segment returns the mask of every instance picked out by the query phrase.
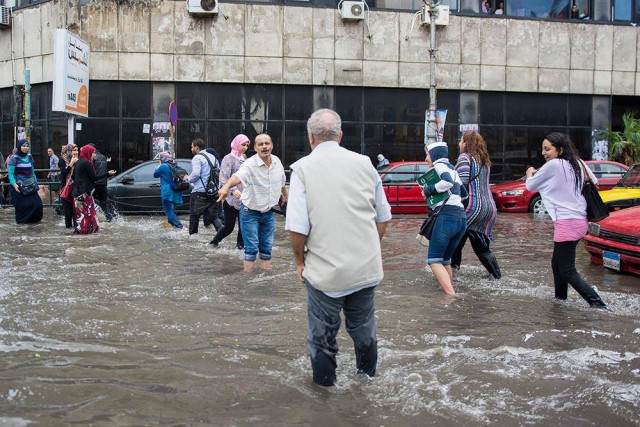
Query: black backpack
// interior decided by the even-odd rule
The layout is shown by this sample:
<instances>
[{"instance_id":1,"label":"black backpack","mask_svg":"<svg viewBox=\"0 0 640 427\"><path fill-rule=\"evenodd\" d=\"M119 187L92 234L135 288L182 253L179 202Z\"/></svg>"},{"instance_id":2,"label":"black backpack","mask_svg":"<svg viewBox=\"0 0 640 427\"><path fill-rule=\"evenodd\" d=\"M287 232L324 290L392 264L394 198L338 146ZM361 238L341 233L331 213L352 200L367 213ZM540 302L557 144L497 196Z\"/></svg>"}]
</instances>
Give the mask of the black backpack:
<instances>
[{"instance_id":1,"label":"black backpack","mask_svg":"<svg viewBox=\"0 0 640 427\"><path fill-rule=\"evenodd\" d=\"M202 153L197 153L204 157L207 161L210 167L210 175L207 183L205 184L201 176L200 179L202 183L205 188L205 193L207 197L214 198L218 198L219 182L219 169L216 164L214 166L206 155Z\"/></svg>"},{"instance_id":2,"label":"black backpack","mask_svg":"<svg viewBox=\"0 0 640 427\"><path fill-rule=\"evenodd\" d=\"M171 180L170 185L173 191L182 192L189 189L190 185L183 180L183 176L188 175L187 171L183 168L177 165L173 165L169 165L171 172Z\"/></svg>"}]
</instances>

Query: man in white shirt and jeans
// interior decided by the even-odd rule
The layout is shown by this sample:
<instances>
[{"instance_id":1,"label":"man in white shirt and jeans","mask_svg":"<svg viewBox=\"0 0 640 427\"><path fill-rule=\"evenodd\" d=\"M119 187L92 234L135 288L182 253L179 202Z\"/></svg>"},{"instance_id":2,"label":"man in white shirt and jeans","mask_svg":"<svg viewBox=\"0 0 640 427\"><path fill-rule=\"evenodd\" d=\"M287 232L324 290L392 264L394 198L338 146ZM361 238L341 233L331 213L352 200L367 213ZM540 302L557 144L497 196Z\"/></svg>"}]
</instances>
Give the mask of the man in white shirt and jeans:
<instances>
[{"instance_id":1,"label":"man in white shirt and jeans","mask_svg":"<svg viewBox=\"0 0 640 427\"><path fill-rule=\"evenodd\" d=\"M261 259L261 269L270 270L271 253L275 230L275 221L272 209L278 202L281 196L283 205L287 203L288 194L285 186L286 178L283 166L279 158L272 154L273 144L271 137L266 134L260 134L255 137L254 147L256 154L245 161L240 168L225 184L219 191L218 201L225 200L230 188L242 183L243 189L241 197L240 222L244 244L244 272L253 272L256 257Z\"/></svg>"},{"instance_id":2,"label":"man in white shirt and jeans","mask_svg":"<svg viewBox=\"0 0 640 427\"><path fill-rule=\"evenodd\" d=\"M377 345L374 294L375 286L383 279L383 271L380 241L391 218L391 210L386 198L379 175L367 157L345 149L339 145L342 136L340 116L332 110L322 109L312 114L307 123L308 136L312 153L291 165L290 194L287 210L285 229L289 231L299 280L305 283L307 291L308 325L308 341L314 382L323 386L334 386L336 378L336 357L338 350L336 338L340 325L340 311L344 312L347 331L354 341L357 372L371 377L375 375L377 364Z\"/></svg>"}]
</instances>

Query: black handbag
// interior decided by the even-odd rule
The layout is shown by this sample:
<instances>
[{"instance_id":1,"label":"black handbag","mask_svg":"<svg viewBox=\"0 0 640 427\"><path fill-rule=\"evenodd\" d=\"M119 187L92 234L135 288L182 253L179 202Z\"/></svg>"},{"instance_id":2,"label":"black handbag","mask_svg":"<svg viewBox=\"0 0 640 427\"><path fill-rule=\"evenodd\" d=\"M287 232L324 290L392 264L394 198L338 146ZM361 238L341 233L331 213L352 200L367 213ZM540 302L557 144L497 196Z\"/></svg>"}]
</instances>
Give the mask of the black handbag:
<instances>
[{"instance_id":1,"label":"black handbag","mask_svg":"<svg viewBox=\"0 0 640 427\"><path fill-rule=\"evenodd\" d=\"M432 235L434 226L440 210L440 209L432 211L432 213L424 220L416 237L416 239L422 246L428 246L427 241L430 240Z\"/></svg>"},{"instance_id":2,"label":"black handbag","mask_svg":"<svg viewBox=\"0 0 640 427\"><path fill-rule=\"evenodd\" d=\"M580 161L585 177L583 184L582 193L585 199L587 208L586 211L588 220L592 222L597 222L609 216L609 212L607 207L600 196L596 185L592 182L584 164L582 161Z\"/></svg>"},{"instance_id":3,"label":"black handbag","mask_svg":"<svg viewBox=\"0 0 640 427\"><path fill-rule=\"evenodd\" d=\"M20 194L23 196L30 196L37 193L39 189L38 184L34 177L30 177L18 183L19 187Z\"/></svg>"}]
</instances>

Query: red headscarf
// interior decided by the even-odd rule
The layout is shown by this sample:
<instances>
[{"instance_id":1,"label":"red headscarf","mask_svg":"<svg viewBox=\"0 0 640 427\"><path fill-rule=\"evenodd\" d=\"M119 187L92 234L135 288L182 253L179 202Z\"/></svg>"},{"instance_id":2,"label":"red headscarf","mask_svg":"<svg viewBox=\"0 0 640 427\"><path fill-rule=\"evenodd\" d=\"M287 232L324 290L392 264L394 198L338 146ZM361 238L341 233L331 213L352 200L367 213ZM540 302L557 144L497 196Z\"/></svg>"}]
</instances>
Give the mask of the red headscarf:
<instances>
[{"instance_id":1,"label":"red headscarf","mask_svg":"<svg viewBox=\"0 0 640 427\"><path fill-rule=\"evenodd\" d=\"M85 145L80 149L79 158L79 159L83 159L88 160L93 166L93 162L92 157L94 153L96 150L96 148L90 145Z\"/></svg>"}]
</instances>

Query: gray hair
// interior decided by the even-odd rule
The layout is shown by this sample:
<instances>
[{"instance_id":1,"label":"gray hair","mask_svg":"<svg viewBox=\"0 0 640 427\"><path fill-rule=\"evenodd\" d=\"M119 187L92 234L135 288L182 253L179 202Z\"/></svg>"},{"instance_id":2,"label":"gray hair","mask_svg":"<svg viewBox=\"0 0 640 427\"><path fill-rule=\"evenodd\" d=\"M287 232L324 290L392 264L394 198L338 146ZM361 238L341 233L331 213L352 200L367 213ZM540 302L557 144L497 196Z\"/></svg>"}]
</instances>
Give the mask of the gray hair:
<instances>
[{"instance_id":1,"label":"gray hair","mask_svg":"<svg viewBox=\"0 0 640 427\"><path fill-rule=\"evenodd\" d=\"M334 111L326 108L315 111L310 117L307 122L307 132L312 135L321 142L333 140L337 141L340 136L341 130L341 117Z\"/></svg>"}]
</instances>

